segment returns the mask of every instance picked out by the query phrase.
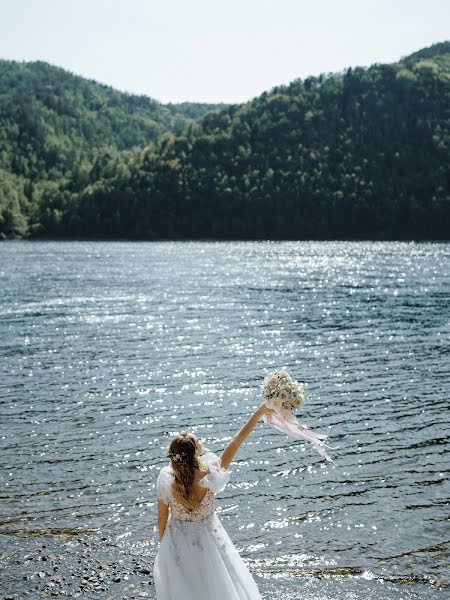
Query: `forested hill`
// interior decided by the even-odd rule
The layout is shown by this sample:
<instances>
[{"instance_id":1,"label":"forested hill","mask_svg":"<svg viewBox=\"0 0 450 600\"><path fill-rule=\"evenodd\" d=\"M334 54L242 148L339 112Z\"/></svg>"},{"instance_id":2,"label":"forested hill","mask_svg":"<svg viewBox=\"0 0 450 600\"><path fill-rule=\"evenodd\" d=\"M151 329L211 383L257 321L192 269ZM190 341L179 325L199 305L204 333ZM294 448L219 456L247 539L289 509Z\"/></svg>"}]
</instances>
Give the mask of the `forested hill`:
<instances>
[{"instance_id":1,"label":"forested hill","mask_svg":"<svg viewBox=\"0 0 450 600\"><path fill-rule=\"evenodd\" d=\"M53 71L51 89L36 84L30 95L29 75L11 67L19 63L0 63L0 230L4 236L23 235L63 237L124 238L403 238L450 239L450 43L446 42L422 50L394 64L349 69L341 73L295 80L289 85L276 87L245 104L228 106L206 115L194 106L172 105L162 106L147 98L130 96L67 74L63 70ZM48 65L33 62L34 76L41 83ZM95 133L85 133L89 123Z\"/></svg>"},{"instance_id":2,"label":"forested hill","mask_svg":"<svg viewBox=\"0 0 450 600\"><path fill-rule=\"evenodd\" d=\"M109 145L121 150L144 145L168 132L178 133L209 112L223 108L228 105L194 104L189 103L165 105L145 96L138 96L120 92L108 86L86 79L40 61L31 63L0 60L0 116L1 120L0 145L1 151L0 168L4 169L33 180L54 175L54 171L70 170L72 164L83 159L92 160L98 148Z\"/></svg>"}]
</instances>

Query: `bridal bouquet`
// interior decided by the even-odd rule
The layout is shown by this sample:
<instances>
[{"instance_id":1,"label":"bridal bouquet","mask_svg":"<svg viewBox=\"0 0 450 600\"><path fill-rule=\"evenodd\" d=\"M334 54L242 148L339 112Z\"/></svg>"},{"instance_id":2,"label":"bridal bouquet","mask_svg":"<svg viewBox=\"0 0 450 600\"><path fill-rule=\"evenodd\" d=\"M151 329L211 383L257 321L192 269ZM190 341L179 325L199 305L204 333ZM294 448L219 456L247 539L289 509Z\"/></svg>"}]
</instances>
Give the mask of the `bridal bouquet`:
<instances>
[{"instance_id":1,"label":"bridal bouquet","mask_svg":"<svg viewBox=\"0 0 450 600\"><path fill-rule=\"evenodd\" d=\"M272 409L272 412L264 415L263 418L265 422L286 434L290 441L304 439L310 441L318 452L322 456L329 462L334 462L325 449L326 445L323 440L328 439L331 434L321 434L313 432L304 425L300 425L293 413L298 409L306 398L306 394L304 390L297 381L292 380L292 379L286 370L280 370L267 374L262 385L262 393L263 399L267 406Z\"/></svg>"},{"instance_id":2,"label":"bridal bouquet","mask_svg":"<svg viewBox=\"0 0 450 600\"><path fill-rule=\"evenodd\" d=\"M306 393L299 385L297 381L293 381L287 371L281 370L268 374L264 380L263 385L263 397L268 407L276 411L287 421L295 422L296 420L293 414L294 410L299 408L306 397Z\"/></svg>"}]
</instances>

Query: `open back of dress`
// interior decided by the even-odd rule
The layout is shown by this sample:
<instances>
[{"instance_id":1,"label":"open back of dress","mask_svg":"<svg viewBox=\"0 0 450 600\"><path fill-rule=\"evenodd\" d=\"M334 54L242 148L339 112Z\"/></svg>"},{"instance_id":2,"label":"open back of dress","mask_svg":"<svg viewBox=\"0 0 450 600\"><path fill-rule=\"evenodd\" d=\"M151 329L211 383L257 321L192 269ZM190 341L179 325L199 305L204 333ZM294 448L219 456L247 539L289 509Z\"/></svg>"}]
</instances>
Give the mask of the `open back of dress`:
<instances>
[{"instance_id":1,"label":"open back of dress","mask_svg":"<svg viewBox=\"0 0 450 600\"><path fill-rule=\"evenodd\" d=\"M199 485L208 489L198 507L192 510L187 509L173 497L172 486L174 479L169 466L163 466L157 480L157 497L169 504L170 513L166 528L154 564L154 577L157 600L260 600L261 597L251 574L240 556L215 512L215 494L223 490L228 482L230 476L229 471L221 467L220 458L212 452L206 452L199 459L208 467L209 473L199 481Z\"/></svg>"}]
</instances>

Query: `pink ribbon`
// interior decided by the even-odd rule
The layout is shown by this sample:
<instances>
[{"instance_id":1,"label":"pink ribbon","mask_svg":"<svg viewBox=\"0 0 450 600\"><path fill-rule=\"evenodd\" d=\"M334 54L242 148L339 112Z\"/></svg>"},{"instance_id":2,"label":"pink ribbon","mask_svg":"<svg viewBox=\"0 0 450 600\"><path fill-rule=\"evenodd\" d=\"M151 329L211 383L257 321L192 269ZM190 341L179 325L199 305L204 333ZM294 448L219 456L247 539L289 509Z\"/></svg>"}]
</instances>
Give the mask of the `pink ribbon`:
<instances>
[{"instance_id":1,"label":"pink ribbon","mask_svg":"<svg viewBox=\"0 0 450 600\"><path fill-rule=\"evenodd\" d=\"M328 461L335 463L325 449L325 446L332 448L322 441L329 438L331 434L321 434L313 432L304 425L300 425L296 423L288 422L275 411L273 409L271 412L263 415L263 421L276 429L284 433L288 436L289 441L303 439L311 442L318 453Z\"/></svg>"}]
</instances>

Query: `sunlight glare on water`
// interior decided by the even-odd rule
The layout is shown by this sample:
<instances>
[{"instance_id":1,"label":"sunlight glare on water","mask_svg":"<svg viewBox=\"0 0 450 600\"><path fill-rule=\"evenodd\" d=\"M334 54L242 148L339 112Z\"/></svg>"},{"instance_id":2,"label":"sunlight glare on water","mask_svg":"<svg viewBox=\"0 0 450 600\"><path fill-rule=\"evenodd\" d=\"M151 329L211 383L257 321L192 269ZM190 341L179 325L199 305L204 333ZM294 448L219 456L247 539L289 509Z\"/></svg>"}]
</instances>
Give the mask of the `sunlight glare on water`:
<instances>
[{"instance_id":1,"label":"sunlight glare on water","mask_svg":"<svg viewBox=\"0 0 450 600\"><path fill-rule=\"evenodd\" d=\"M316 577L331 576L351 594L356 581L376 579L398 584L448 585L448 434L450 303L450 245L442 244L343 242L59 242L1 242L0 344L2 437L3 542L40 531L99 531L128 552L144 554L152 559L157 549L155 483L170 436L182 429L192 430L212 449L219 453L260 400L260 385L267 370L283 367L306 386L308 397L299 418L312 429L325 432L333 425L334 465L326 464L306 443L289 444L281 434L260 423L236 457L229 486L217 498L217 512L234 543L271 598L290 598L301 580L303 598L312 597ZM399 597L386 584L382 597Z\"/></svg>"}]
</instances>

